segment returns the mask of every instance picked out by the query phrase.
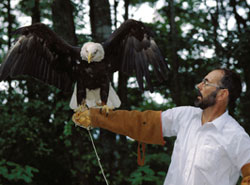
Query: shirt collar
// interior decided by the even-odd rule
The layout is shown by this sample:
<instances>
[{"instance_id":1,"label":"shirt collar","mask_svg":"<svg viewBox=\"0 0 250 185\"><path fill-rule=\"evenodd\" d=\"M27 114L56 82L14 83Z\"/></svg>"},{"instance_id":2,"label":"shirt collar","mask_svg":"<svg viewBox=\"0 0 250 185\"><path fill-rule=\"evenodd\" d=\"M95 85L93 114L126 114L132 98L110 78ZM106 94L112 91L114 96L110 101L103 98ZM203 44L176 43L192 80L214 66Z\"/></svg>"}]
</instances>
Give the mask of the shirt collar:
<instances>
[{"instance_id":1,"label":"shirt collar","mask_svg":"<svg viewBox=\"0 0 250 185\"><path fill-rule=\"evenodd\" d=\"M223 127L225 123L228 116L229 116L228 111L225 112L220 116L211 122L217 129L218 130L220 131Z\"/></svg>"}]
</instances>

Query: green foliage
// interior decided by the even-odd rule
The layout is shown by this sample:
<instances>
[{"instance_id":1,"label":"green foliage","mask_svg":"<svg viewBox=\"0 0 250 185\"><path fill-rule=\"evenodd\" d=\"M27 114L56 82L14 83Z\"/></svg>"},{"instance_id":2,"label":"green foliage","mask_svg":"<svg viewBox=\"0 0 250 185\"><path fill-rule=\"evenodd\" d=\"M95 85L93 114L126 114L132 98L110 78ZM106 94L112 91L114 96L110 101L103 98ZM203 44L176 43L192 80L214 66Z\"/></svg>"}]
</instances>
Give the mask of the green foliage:
<instances>
[{"instance_id":1,"label":"green foliage","mask_svg":"<svg viewBox=\"0 0 250 185\"><path fill-rule=\"evenodd\" d=\"M34 173L40 172L39 171L39 170L30 166L26 165L24 167L16 163L4 160L3 158L0 162L0 176L1 176L6 179L10 181L14 181L17 182L20 180L24 181L26 183L31 183L34 176L33 172ZM0 182L1 184L1 179Z\"/></svg>"},{"instance_id":2,"label":"green foliage","mask_svg":"<svg viewBox=\"0 0 250 185\"><path fill-rule=\"evenodd\" d=\"M147 182L150 182L155 184L158 185L163 184L162 179L165 175L166 174L162 171L158 172L157 173L156 175L153 169L152 169L147 165L146 165L139 168L134 172L131 174L130 179L132 185L138 185L147 184ZM158 177L159 176L161 177Z\"/></svg>"},{"instance_id":3,"label":"green foliage","mask_svg":"<svg viewBox=\"0 0 250 185\"><path fill-rule=\"evenodd\" d=\"M146 154L146 158L145 163L146 165L139 167L134 171L130 174L129 181L130 181L132 185L136 185L153 184L159 185L163 184L166 174L166 170L162 170L168 168L166 167L170 164L171 158L168 154L164 153L155 153L153 154Z\"/></svg>"}]
</instances>

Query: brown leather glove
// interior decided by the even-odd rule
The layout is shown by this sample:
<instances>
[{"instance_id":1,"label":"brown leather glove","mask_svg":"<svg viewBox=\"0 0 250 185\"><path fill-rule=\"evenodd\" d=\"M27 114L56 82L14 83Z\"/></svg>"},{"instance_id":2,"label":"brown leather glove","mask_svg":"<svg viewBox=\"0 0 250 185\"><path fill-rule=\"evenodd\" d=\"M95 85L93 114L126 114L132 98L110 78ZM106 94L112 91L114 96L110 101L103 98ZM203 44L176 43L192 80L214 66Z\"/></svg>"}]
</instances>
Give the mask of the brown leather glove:
<instances>
[{"instance_id":1,"label":"brown leather glove","mask_svg":"<svg viewBox=\"0 0 250 185\"><path fill-rule=\"evenodd\" d=\"M109 112L107 117L105 113L101 114L99 109L91 108L92 109L77 112L73 115L72 119L76 124L85 128L98 127L103 128L116 133L123 135L128 136L140 142L150 144L155 144L164 145L165 141L163 140L161 120L161 111L153 111L149 110L144 112L136 111L118 110Z\"/></svg>"},{"instance_id":2,"label":"brown leather glove","mask_svg":"<svg viewBox=\"0 0 250 185\"><path fill-rule=\"evenodd\" d=\"M241 168L241 170L243 178L241 184L242 185L250 185L250 163L246 164Z\"/></svg>"}]
</instances>

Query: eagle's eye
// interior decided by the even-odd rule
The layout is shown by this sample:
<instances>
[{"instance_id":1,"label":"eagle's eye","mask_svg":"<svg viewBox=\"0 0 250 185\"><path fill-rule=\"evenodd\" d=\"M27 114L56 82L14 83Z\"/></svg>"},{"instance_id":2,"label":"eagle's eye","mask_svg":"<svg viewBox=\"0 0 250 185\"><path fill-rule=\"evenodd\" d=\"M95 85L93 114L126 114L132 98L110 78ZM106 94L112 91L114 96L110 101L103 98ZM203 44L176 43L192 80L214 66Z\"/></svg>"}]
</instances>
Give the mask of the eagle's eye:
<instances>
[{"instance_id":1,"label":"eagle's eye","mask_svg":"<svg viewBox=\"0 0 250 185\"><path fill-rule=\"evenodd\" d=\"M95 50L94 53L95 55L97 52L97 50Z\"/></svg>"},{"instance_id":2,"label":"eagle's eye","mask_svg":"<svg viewBox=\"0 0 250 185\"><path fill-rule=\"evenodd\" d=\"M87 48L86 50L85 50L87 54L88 52Z\"/></svg>"}]
</instances>

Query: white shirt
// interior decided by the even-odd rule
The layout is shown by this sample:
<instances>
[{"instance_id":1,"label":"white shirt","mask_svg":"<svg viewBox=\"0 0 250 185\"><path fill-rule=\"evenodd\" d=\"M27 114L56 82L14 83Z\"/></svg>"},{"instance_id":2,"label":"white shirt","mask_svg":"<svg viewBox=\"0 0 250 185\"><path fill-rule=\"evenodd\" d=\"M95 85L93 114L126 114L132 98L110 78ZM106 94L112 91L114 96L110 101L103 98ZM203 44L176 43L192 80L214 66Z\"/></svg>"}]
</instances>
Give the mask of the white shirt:
<instances>
[{"instance_id":1,"label":"white shirt","mask_svg":"<svg viewBox=\"0 0 250 185\"><path fill-rule=\"evenodd\" d=\"M163 136L177 136L175 143L170 166L165 180L164 185L214 185L218 184L223 185L235 185L240 175L241 167L245 164L250 162L250 139L248 135L240 125L226 112L215 120L202 125L201 121L202 109L189 106L185 107L179 107L167 110L162 113L162 122Z\"/></svg>"}]
</instances>

